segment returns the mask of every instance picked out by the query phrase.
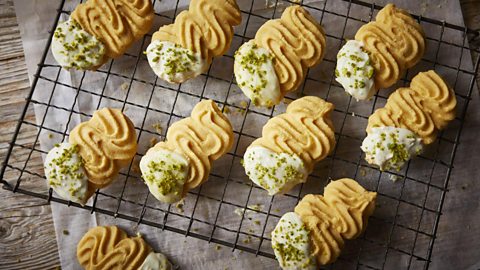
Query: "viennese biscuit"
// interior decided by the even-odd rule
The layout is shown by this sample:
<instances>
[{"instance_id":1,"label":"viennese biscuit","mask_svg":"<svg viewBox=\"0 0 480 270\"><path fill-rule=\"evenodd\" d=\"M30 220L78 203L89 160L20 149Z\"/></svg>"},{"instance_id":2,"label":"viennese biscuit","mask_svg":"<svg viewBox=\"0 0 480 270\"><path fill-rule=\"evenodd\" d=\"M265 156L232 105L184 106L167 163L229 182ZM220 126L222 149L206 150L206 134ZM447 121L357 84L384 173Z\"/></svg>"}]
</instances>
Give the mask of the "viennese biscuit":
<instances>
[{"instance_id":1,"label":"viennese biscuit","mask_svg":"<svg viewBox=\"0 0 480 270\"><path fill-rule=\"evenodd\" d=\"M308 68L315 66L323 59L326 43L325 35L322 27L306 10L299 6L292 6L285 9L280 19L269 20L259 28L254 39L242 45L235 54L234 71L236 78L237 84L254 105L270 107L279 103L287 93L296 90L305 78Z\"/></svg>"},{"instance_id":2,"label":"viennese biscuit","mask_svg":"<svg viewBox=\"0 0 480 270\"><path fill-rule=\"evenodd\" d=\"M134 41L139 39L149 31L153 22L154 14L154 10L150 0L89 0L84 3L77 6L67 21L59 23L54 33L51 46L53 55L59 64L66 68L73 68L83 70L94 70L98 68L110 58L116 58L124 54Z\"/></svg>"},{"instance_id":3,"label":"viennese biscuit","mask_svg":"<svg viewBox=\"0 0 480 270\"><path fill-rule=\"evenodd\" d=\"M425 145L429 145L435 141L438 131L444 129L450 121L454 119L456 114L456 100L455 93L435 71L431 70L416 75L412 80L409 88L400 88L390 95L384 108L377 109L368 119L367 135L362 144L362 149L366 154L366 160L371 164L375 164L382 169L400 169L410 158L420 153Z\"/></svg>"},{"instance_id":4,"label":"viennese biscuit","mask_svg":"<svg viewBox=\"0 0 480 270\"><path fill-rule=\"evenodd\" d=\"M244 155L243 163L246 173L253 182L268 191L270 195L287 192L297 184L305 182L315 163L325 158L333 149L335 145L335 139L333 125L330 114L334 106L320 98L312 96L307 96L296 100L288 105L286 112L270 119L263 128L261 137L254 141L247 149Z\"/></svg>"},{"instance_id":5,"label":"viennese biscuit","mask_svg":"<svg viewBox=\"0 0 480 270\"><path fill-rule=\"evenodd\" d=\"M376 20L367 24L362 26L357 32L354 40L349 40L342 48L337 55L336 80L344 87L345 91L358 100L365 100L375 94L378 89L387 88L391 86L397 82L407 69L416 65L424 54L425 46L425 42L424 33L422 27L404 10L396 8L394 4L388 4L376 15Z\"/></svg>"},{"instance_id":6,"label":"viennese biscuit","mask_svg":"<svg viewBox=\"0 0 480 270\"><path fill-rule=\"evenodd\" d=\"M154 147L150 148L140 162L140 168L144 179L150 191L158 200L168 203L176 202L186 195L188 191L200 185L207 180L213 162L228 152L233 144L233 131L230 122L222 113L214 102L210 100L205 100L200 102L193 108L191 116L174 123L168 130L165 141L157 143Z\"/></svg>"},{"instance_id":7,"label":"viennese biscuit","mask_svg":"<svg viewBox=\"0 0 480 270\"><path fill-rule=\"evenodd\" d=\"M95 112L90 120L79 124L70 132L69 141L56 145L47 155L45 162L45 172L48 183L61 197L83 204L87 201L95 189L104 187L111 183L121 168L129 163L136 153L137 146L135 129L131 121L118 109L105 108Z\"/></svg>"},{"instance_id":8,"label":"viennese biscuit","mask_svg":"<svg viewBox=\"0 0 480 270\"><path fill-rule=\"evenodd\" d=\"M318 269L316 265L325 265L334 262L339 256L345 240L357 238L366 228L369 216L372 215L375 207L376 193L367 191L353 179L344 178L329 183L325 188L324 195L318 195L308 194L299 202L294 211L284 214L272 232L272 247L282 269L306 269L313 270Z\"/></svg>"},{"instance_id":9,"label":"viennese biscuit","mask_svg":"<svg viewBox=\"0 0 480 270\"><path fill-rule=\"evenodd\" d=\"M191 0L189 10L183 11L177 16L174 23L160 27L158 31L154 33L151 44L148 47L146 52L149 63L156 75L162 79L172 83L180 83L197 76L208 69L213 57L222 55L229 49L233 36L233 26L240 24L242 17L238 6L235 0Z\"/></svg>"},{"instance_id":10,"label":"viennese biscuit","mask_svg":"<svg viewBox=\"0 0 480 270\"><path fill-rule=\"evenodd\" d=\"M165 270L172 270L173 266L162 253L155 253L149 245L143 240L141 236L130 237L121 229L115 226L98 226L91 229L82 237L77 246L77 259L81 266L89 270L131 269L148 270L152 269Z\"/></svg>"}]
</instances>

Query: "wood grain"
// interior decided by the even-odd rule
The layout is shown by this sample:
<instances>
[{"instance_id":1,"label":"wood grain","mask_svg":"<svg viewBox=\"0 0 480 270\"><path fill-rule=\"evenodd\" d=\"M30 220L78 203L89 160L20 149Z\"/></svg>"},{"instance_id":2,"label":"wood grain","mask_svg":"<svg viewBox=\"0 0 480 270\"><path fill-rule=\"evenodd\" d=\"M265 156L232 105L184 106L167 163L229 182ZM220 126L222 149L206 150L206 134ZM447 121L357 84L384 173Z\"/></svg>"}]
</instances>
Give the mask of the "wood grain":
<instances>
[{"instance_id":1,"label":"wood grain","mask_svg":"<svg viewBox=\"0 0 480 270\"><path fill-rule=\"evenodd\" d=\"M50 269L59 267L59 261L55 234L50 206L42 200L13 193L0 189L0 241L0 269ZM2 162L8 147L8 143L11 139L19 116L24 106L24 98L29 90L29 84L22 45L12 0L0 0L0 127L0 157ZM466 25L470 28L480 30L480 0L461 0ZM37 132L33 127L22 130L21 139L27 141L32 141ZM28 110L26 118L33 122L35 118L33 110ZM20 156L12 158L20 167L25 159ZM480 36L470 41L472 46L480 46ZM41 163L37 156L34 162Z\"/></svg>"},{"instance_id":2,"label":"wood grain","mask_svg":"<svg viewBox=\"0 0 480 270\"><path fill-rule=\"evenodd\" d=\"M35 198L13 193L0 188L0 240L0 269L52 269L60 266L54 229L50 206L43 201ZM3 161L20 114L25 104L25 97L29 90L29 83L23 49L12 0L0 0L0 114L1 118L0 129L0 157ZM31 142L36 135L36 131L33 127L22 133L22 140ZM35 117L33 110L28 110L26 118L34 122ZM18 161L25 160L19 156Z\"/></svg>"}]
</instances>

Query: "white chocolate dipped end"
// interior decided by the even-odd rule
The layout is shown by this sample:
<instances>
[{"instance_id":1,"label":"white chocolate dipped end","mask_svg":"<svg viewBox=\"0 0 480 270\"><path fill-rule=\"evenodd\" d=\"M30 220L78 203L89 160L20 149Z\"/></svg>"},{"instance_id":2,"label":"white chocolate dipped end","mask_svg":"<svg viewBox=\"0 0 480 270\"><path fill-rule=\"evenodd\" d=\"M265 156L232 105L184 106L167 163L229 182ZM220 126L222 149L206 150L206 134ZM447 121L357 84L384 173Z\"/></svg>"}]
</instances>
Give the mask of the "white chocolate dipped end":
<instances>
[{"instance_id":1,"label":"white chocolate dipped end","mask_svg":"<svg viewBox=\"0 0 480 270\"><path fill-rule=\"evenodd\" d=\"M234 69L234 73L236 78L237 84L243 92L252 102L256 106L270 107L279 103L282 98L279 81L274 69L273 60L273 55L267 49L256 46L254 39L242 45L235 54Z\"/></svg>"},{"instance_id":2,"label":"white chocolate dipped end","mask_svg":"<svg viewBox=\"0 0 480 270\"><path fill-rule=\"evenodd\" d=\"M179 201L183 195L183 187L187 178L189 170L189 162L183 155L167 150L162 149L160 150L150 151L140 160L140 169L143 177L151 193L160 201L167 203L173 203Z\"/></svg>"},{"instance_id":3,"label":"white chocolate dipped end","mask_svg":"<svg viewBox=\"0 0 480 270\"><path fill-rule=\"evenodd\" d=\"M149 64L156 75L162 79L171 83L181 83L197 76L208 69L209 62L201 57L201 55L174 43L166 41L153 40L147 48L146 53Z\"/></svg>"},{"instance_id":4,"label":"white chocolate dipped end","mask_svg":"<svg viewBox=\"0 0 480 270\"><path fill-rule=\"evenodd\" d=\"M173 268L172 264L168 261L167 257L161 253L150 252L148 256L145 259L143 263L140 267L139 270L173 270Z\"/></svg>"},{"instance_id":5,"label":"white chocolate dipped end","mask_svg":"<svg viewBox=\"0 0 480 270\"><path fill-rule=\"evenodd\" d=\"M88 199L87 190L88 192L88 179L86 175L81 156L79 155L77 146L69 143L62 143L57 145L49 151L45 159L44 168L47 181L49 186L61 197L76 203L85 204Z\"/></svg>"},{"instance_id":6,"label":"white chocolate dipped end","mask_svg":"<svg viewBox=\"0 0 480 270\"><path fill-rule=\"evenodd\" d=\"M105 47L103 43L94 36L82 29L80 25L70 18L69 20L59 23L55 30L52 40L51 47L52 53L57 62L63 67L68 69L73 68L81 70L87 70L94 69L99 66L104 62L105 52Z\"/></svg>"},{"instance_id":7,"label":"white chocolate dipped end","mask_svg":"<svg viewBox=\"0 0 480 270\"><path fill-rule=\"evenodd\" d=\"M374 95L376 90L373 76L374 74L374 69L370 61L369 55L363 48L363 43L355 40L349 40L340 50L337 55L337 66L335 71L336 81L340 83L346 91L357 100L365 100Z\"/></svg>"},{"instance_id":8,"label":"white chocolate dipped end","mask_svg":"<svg viewBox=\"0 0 480 270\"><path fill-rule=\"evenodd\" d=\"M377 166L382 170L388 170L393 169L400 170L408 160L422 152L423 148L423 144L418 136L408 129L392 127L375 127L377 128L372 128L370 133L363 141L361 148L366 153L366 160L369 164L373 164Z\"/></svg>"},{"instance_id":9,"label":"white chocolate dipped end","mask_svg":"<svg viewBox=\"0 0 480 270\"><path fill-rule=\"evenodd\" d=\"M249 147L245 153L243 163L246 173L253 182L268 191L269 195L281 194L287 192L297 184L306 182L308 176L308 172L301 158L294 154L280 153L278 154L266 148L259 146L252 147Z\"/></svg>"},{"instance_id":10,"label":"white chocolate dipped end","mask_svg":"<svg viewBox=\"0 0 480 270\"><path fill-rule=\"evenodd\" d=\"M293 212L288 212L282 216L272 233L272 247L282 270L316 270L316 260L312 252L312 246L310 240L309 232L302 221L299 215Z\"/></svg>"}]
</instances>

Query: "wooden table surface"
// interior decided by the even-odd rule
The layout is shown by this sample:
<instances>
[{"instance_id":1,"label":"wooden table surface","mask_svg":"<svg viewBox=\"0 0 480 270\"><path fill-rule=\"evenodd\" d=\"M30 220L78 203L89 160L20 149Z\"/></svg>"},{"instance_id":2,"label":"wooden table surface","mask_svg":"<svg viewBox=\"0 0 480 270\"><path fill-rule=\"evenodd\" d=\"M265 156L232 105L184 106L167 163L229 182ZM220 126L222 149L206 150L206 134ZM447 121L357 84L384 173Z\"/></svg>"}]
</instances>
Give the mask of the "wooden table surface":
<instances>
[{"instance_id":1,"label":"wooden table surface","mask_svg":"<svg viewBox=\"0 0 480 270\"><path fill-rule=\"evenodd\" d=\"M50 206L42 200L22 195L16 194L0 189L0 269L52 269L60 266L54 229ZM29 90L29 83L22 44L12 0L0 0L0 131L0 159L3 160L14 131L17 121L25 103L24 99ZM480 29L480 0L460 0L466 24L470 29ZM21 136L26 138L37 135L34 129L31 133L27 132ZM34 119L34 110L28 110L26 118ZM480 43L480 36L471 42L477 47ZM29 141L33 141L30 137Z\"/></svg>"}]
</instances>

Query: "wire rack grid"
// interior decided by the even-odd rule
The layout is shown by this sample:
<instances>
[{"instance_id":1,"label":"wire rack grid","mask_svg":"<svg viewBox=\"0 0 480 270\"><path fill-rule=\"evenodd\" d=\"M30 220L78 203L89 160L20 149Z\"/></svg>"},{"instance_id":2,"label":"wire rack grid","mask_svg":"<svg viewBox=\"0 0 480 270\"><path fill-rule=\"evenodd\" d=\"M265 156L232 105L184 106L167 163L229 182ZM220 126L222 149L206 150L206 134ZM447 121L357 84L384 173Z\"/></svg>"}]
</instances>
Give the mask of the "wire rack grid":
<instances>
[{"instance_id":1,"label":"wire rack grid","mask_svg":"<svg viewBox=\"0 0 480 270\"><path fill-rule=\"evenodd\" d=\"M479 69L480 56L472 64L471 51L479 52L468 47L468 37L480 34L463 27L419 16L414 16L424 28L427 36L427 52L419 65L408 71L403 79L391 89L382 91L370 101L362 103L353 101L334 80L335 56L346 38L351 38L359 27L373 19L381 6L356 0L332 1L303 1L295 3L289 1L239 0L243 18L241 25L236 28L232 47L227 54L214 60L207 73L194 80L196 84L169 85L152 76L143 53L151 37L150 32L120 59L110 61L96 72L74 72L78 83L63 80L64 74L70 74L52 60L48 41L23 111L0 174L4 189L112 216L205 240L274 259L270 244L270 233L283 213L290 211L306 193L320 193L329 180L344 177L354 178L367 188L378 193L377 208L365 233L357 240L348 242L339 260L328 268L335 269L409 269L428 268L445 197L466 111ZM243 97L232 76L233 54L240 44L252 38L260 25L267 20L279 17L283 8L290 4L301 4L325 27L328 43L326 57L319 67L309 70L308 75L298 92L286 97L285 104L303 95L317 95L335 104L336 108L332 115L335 125L337 144L332 154L318 165L307 182L284 195L270 197L246 178L239 163L248 144L260 135L261 128L268 119L285 111L286 104L269 109L260 109L253 106ZM114 187L95 191L94 199L84 206L61 199L47 187L42 165L42 156L48 152L46 137L57 142L64 140L73 126L76 118L90 118L94 110L106 106L120 107L127 115L136 114L135 126L140 146L137 155L128 168L122 171ZM441 133L437 142L399 172L381 172L364 161L359 147L365 135L367 117L376 109L384 105L389 93L399 86L406 85L417 72L431 68L435 69L445 77L455 90L458 102L458 115L449 128ZM154 136L164 138L170 124L188 115L193 102L208 98L215 100L233 123L236 140L233 149L213 167L208 183L190 192L185 201L183 208L162 204L154 200L141 180L136 164L147 148L145 141ZM154 1L157 25L170 23L185 5L185 1L177 0L173 10L163 11L162 3L169 1ZM52 31L62 17L69 14L76 3L62 0ZM102 89L89 89L89 83L93 75L102 76L103 85ZM108 90L112 81L123 81L121 94ZM50 117L61 114L65 115L60 125L52 126ZM36 112L36 121L24 117L33 106ZM161 120L163 129L151 128L153 119ZM117 68L117 62L134 65L128 70ZM83 103L94 104L92 111L81 109ZM66 94L69 107L57 99ZM35 97L39 91L45 92L42 99ZM388 178L402 179L395 183ZM142 96L136 92L140 88L143 92ZM30 131L34 136L25 136Z\"/></svg>"}]
</instances>

